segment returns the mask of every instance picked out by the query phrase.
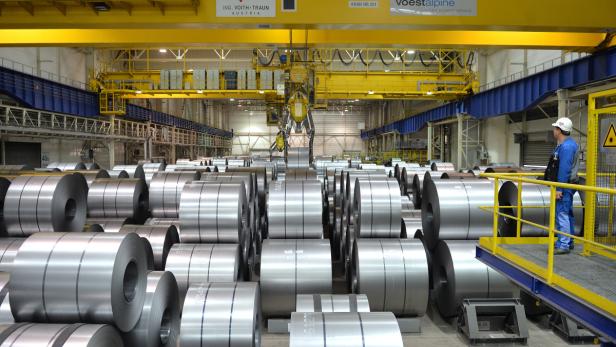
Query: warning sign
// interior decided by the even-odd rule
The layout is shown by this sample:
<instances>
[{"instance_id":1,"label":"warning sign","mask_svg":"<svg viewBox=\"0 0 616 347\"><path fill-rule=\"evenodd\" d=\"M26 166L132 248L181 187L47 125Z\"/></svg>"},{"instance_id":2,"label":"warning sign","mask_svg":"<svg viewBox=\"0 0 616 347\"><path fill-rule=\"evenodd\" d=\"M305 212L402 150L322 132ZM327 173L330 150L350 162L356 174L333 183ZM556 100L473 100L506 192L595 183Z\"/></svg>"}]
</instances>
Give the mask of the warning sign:
<instances>
[{"instance_id":1,"label":"warning sign","mask_svg":"<svg viewBox=\"0 0 616 347\"><path fill-rule=\"evenodd\" d=\"M610 127L607 133L603 142L603 147L608 148L616 148L616 129L614 125L615 124L610 124Z\"/></svg>"}]
</instances>

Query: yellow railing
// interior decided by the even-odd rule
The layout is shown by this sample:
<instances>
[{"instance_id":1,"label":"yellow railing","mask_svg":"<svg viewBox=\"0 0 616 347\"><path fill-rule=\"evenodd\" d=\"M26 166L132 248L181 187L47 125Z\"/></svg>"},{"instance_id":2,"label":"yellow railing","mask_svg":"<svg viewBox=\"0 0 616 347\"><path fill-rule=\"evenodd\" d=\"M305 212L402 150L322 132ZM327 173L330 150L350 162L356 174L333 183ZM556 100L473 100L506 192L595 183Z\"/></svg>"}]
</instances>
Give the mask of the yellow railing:
<instances>
[{"instance_id":1,"label":"yellow railing","mask_svg":"<svg viewBox=\"0 0 616 347\"><path fill-rule=\"evenodd\" d=\"M607 194L611 197L616 196L616 189L545 181L533 178L543 173L482 173L480 176L494 180L494 206L480 206L482 210L492 213L493 217L493 235L489 237L483 237L480 241L480 245L494 254L504 257L540 277L548 284L554 284L578 295L613 314L616 314L616 303L595 294L578 284L572 282L554 273L554 260L555 242L557 235L566 235L582 245L581 255L587 256L594 255L616 260L616 246L603 244L594 238L594 224L589 228L585 227L583 237L572 235L556 229L556 196L557 188L562 188L576 190L581 192ZM543 266L514 255L500 246L513 244L518 245L533 245L542 244L547 245L547 265ZM549 206L523 206L522 201L523 184L533 184L547 186L550 190L550 201ZM518 183L517 200L517 206L500 206L498 196L501 180L514 182ZM549 207L549 226L544 226L523 218L523 210L527 208L546 208ZM499 237L499 220L500 216L517 222L516 237ZM526 237L522 235L522 228L523 224L547 231L547 237ZM502 208L513 209L517 212L513 215L501 211ZM603 176L611 176L614 174L606 174ZM597 172L597 176L603 175Z\"/></svg>"}]
</instances>

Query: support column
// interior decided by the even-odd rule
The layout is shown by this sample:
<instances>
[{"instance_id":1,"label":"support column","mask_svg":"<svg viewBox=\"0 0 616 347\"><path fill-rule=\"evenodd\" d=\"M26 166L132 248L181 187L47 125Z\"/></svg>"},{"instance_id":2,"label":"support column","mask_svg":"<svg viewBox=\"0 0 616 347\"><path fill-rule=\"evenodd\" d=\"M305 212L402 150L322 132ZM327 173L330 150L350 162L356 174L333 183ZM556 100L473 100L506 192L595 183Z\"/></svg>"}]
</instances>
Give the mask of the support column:
<instances>
[{"instance_id":1,"label":"support column","mask_svg":"<svg viewBox=\"0 0 616 347\"><path fill-rule=\"evenodd\" d=\"M465 150L464 146L463 133L463 123L464 115L460 114L457 114L457 168L462 170L463 166L463 150Z\"/></svg>"},{"instance_id":2,"label":"support column","mask_svg":"<svg viewBox=\"0 0 616 347\"><path fill-rule=\"evenodd\" d=\"M112 136L112 138L108 145L109 161L109 169L112 169L115 165L115 145L116 143L114 138ZM110 124L111 122L110 130L110 134L115 137L115 115L111 115L110 118Z\"/></svg>"},{"instance_id":3,"label":"support column","mask_svg":"<svg viewBox=\"0 0 616 347\"><path fill-rule=\"evenodd\" d=\"M433 159L433 126L432 122L428 122L427 139L427 160L429 161Z\"/></svg>"},{"instance_id":4,"label":"support column","mask_svg":"<svg viewBox=\"0 0 616 347\"><path fill-rule=\"evenodd\" d=\"M175 164L176 162L176 128L175 125L172 129L171 144L171 152L170 159L171 163Z\"/></svg>"},{"instance_id":5,"label":"support column","mask_svg":"<svg viewBox=\"0 0 616 347\"><path fill-rule=\"evenodd\" d=\"M562 89L558 89L560 90L557 90L558 110L558 118L564 117L568 117L568 94L567 90Z\"/></svg>"}]
</instances>

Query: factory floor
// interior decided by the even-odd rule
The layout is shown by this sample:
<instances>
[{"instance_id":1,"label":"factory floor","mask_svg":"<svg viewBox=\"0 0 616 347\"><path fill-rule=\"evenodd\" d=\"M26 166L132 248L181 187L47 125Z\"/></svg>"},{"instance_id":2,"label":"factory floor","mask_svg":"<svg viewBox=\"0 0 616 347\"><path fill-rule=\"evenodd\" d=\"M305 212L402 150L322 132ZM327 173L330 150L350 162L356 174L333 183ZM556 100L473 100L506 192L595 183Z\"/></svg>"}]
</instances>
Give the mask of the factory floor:
<instances>
[{"instance_id":1,"label":"factory floor","mask_svg":"<svg viewBox=\"0 0 616 347\"><path fill-rule=\"evenodd\" d=\"M455 320L450 323L443 320L435 309L433 308L421 319L422 331L420 334L403 334L404 347L442 347L465 346L469 345L464 336L457 332L455 326ZM527 346L549 347L554 346L589 346L583 345L570 344L557 335L542 322L529 321L529 337ZM285 347L289 346L289 334L275 334L265 333L262 337L262 347ZM517 343L501 343L497 344L484 344L479 346L522 346L522 344Z\"/></svg>"}]
</instances>

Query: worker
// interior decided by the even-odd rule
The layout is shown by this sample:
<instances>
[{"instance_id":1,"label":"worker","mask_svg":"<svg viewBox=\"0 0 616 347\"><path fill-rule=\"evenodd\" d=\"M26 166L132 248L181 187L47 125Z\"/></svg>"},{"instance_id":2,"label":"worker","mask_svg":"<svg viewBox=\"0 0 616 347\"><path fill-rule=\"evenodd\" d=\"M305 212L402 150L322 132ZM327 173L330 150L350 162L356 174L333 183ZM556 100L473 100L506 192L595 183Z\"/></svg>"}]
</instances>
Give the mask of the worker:
<instances>
[{"instance_id":1,"label":"worker","mask_svg":"<svg viewBox=\"0 0 616 347\"><path fill-rule=\"evenodd\" d=\"M557 145L550 159L543 178L548 181L578 184L579 157L580 153L578 144L570 137L572 126L572 122L569 118L563 117L552 124L553 128L553 135L557 143ZM556 217L555 224L558 231L572 235L574 234L574 229L575 221L573 213L573 196L575 191L571 189L557 188L556 195ZM568 254L573 248L573 241L570 237L559 234L555 247L555 254Z\"/></svg>"}]
</instances>

